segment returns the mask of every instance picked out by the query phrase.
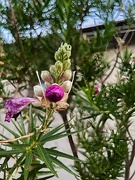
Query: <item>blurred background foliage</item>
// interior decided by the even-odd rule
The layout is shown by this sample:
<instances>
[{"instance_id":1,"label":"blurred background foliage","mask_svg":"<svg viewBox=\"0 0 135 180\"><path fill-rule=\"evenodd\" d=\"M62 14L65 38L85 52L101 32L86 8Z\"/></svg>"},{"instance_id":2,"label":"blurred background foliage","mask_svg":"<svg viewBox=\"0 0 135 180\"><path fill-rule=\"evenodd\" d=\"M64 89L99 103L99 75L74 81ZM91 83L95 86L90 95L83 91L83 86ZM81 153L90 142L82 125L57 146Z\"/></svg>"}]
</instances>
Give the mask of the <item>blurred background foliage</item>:
<instances>
[{"instance_id":1,"label":"blurred background foliage","mask_svg":"<svg viewBox=\"0 0 135 180\"><path fill-rule=\"evenodd\" d=\"M77 110L76 117L75 126L77 130L81 128L85 130L79 133L78 134L78 146L79 150L87 160L80 164L75 163L75 168L80 174L82 179L104 180L111 179L117 180L121 177L126 180L129 179L134 179L134 167L131 174L131 168L134 158L135 142L134 137L131 131L131 126L134 122L134 116L135 108L134 104L135 100L135 73L134 71L135 67L135 63L131 56L133 55L126 49L121 57L120 70L118 74L119 78L117 79L116 83L106 85L102 87L101 91L96 94L93 92L94 87L87 82L83 87L80 87L80 91L76 90L76 106Z\"/></svg>"},{"instance_id":2,"label":"blurred background foliage","mask_svg":"<svg viewBox=\"0 0 135 180\"><path fill-rule=\"evenodd\" d=\"M33 0L29 1L24 1L8 0L3 2L0 6L1 19L0 23L1 31L1 39L3 43L3 48L5 56L1 58L5 63L3 71L6 75L6 79L12 80L16 80L18 82L28 81L32 86L35 82L35 70L37 69L39 72L44 69L48 67L54 60L53 55L56 50L59 46L61 42L66 42L72 45L73 48L72 53L73 69L77 70L76 69L77 65L81 66L80 61L81 59L81 64L87 63L87 59L91 59L94 53L100 52L104 52L108 45L111 38L117 31L114 22L107 21L111 18L111 13L109 10L111 5L112 11L115 9L115 5L119 5L121 2L116 1L110 2L111 4L106 4L107 8L106 17L101 14L104 12L104 1L97 2L99 1L87 1L89 0L81 1L82 0L73 1L69 0L65 1L60 0L56 1ZM85 18L91 15L91 9L96 7L100 13L99 15L105 22L105 30L103 34L99 33L98 28L96 37L93 37L91 44L88 44L87 41L82 38L82 30L81 28ZM6 36L2 31L7 32ZM81 70L84 71L85 67Z\"/></svg>"},{"instance_id":3,"label":"blurred background foliage","mask_svg":"<svg viewBox=\"0 0 135 180\"><path fill-rule=\"evenodd\" d=\"M134 20L134 10L135 4L129 1L128 5L124 8L122 0L61 0L10 0L3 0L0 4L0 37L1 41L0 50L0 62L1 60L0 69L1 77L0 86L0 97L4 100L9 96L13 96L17 90L22 95L23 90L27 88L31 89L33 85L37 84L36 70L41 71L49 68L54 61L54 53L58 48L62 42L68 42L72 47L72 70L76 70L76 75L74 84L75 92L73 91L69 99L72 105L68 110L72 112L76 107L80 115L76 119L75 124L76 128L82 128L86 130L77 134L79 147L83 148L82 153L86 160L80 165L79 163L75 165L75 169L79 172L82 180L88 179L101 180L116 179L123 174L126 159L130 153L128 150L128 144L131 139L125 135L128 131L130 124L129 118L131 117L134 111L134 90L135 84L134 65L129 63L132 54L127 50L123 56L120 55L119 46L117 50L118 56L121 60L120 69L120 79L116 84L106 86L102 80L110 66L110 65L105 55L105 51L112 47L112 39L119 34L117 29L115 20L121 11L125 17L129 30ZM102 21L105 27L103 32L97 27L94 36L89 40L84 38L82 26L85 20L89 17L95 18L95 14ZM112 131L106 132L105 126L108 119L113 118L116 124L116 132ZM99 94L95 96L93 88L97 81L102 84L102 89ZM13 93L9 92L5 89L6 83L15 87ZM81 91L83 96L77 94ZM130 143L134 146L134 140ZM65 111L63 116L68 112ZM124 77L124 81L120 80ZM126 168L127 172L129 167ZM0 105L3 107L3 103Z\"/></svg>"}]
</instances>

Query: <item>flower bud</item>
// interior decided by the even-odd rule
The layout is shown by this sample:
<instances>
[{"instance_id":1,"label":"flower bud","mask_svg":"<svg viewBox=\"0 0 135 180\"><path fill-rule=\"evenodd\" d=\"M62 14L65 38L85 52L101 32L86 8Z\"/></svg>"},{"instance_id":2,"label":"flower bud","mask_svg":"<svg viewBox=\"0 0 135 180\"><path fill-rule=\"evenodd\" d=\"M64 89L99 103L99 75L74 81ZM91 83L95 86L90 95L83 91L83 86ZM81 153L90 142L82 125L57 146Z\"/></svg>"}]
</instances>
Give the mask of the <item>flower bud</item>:
<instances>
[{"instance_id":1,"label":"flower bud","mask_svg":"<svg viewBox=\"0 0 135 180\"><path fill-rule=\"evenodd\" d=\"M68 60L71 55L71 48L72 50L71 46L66 43L64 45L62 42L61 47L63 51L65 55L66 54Z\"/></svg>"},{"instance_id":2,"label":"flower bud","mask_svg":"<svg viewBox=\"0 0 135 180\"><path fill-rule=\"evenodd\" d=\"M94 93L96 96L99 92L99 86L98 85L94 85Z\"/></svg>"},{"instance_id":3,"label":"flower bud","mask_svg":"<svg viewBox=\"0 0 135 180\"><path fill-rule=\"evenodd\" d=\"M71 52L65 52L65 54L63 54L63 61L68 60L71 55Z\"/></svg>"},{"instance_id":4,"label":"flower bud","mask_svg":"<svg viewBox=\"0 0 135 180\"><path fill-rule=\"evenodd\" d=\"M41 85L37 85L32 88L34 88L34 92L35 96L42 97L43 95L43 87L39 86Z\"/></svg>"},{"instance_id":5,"label":"flower bud","mask_svg":"<svg viewBox=\"0 0 135 180\"><path fill-rule=\"evenodd\" d=\"M58 60L55 64L55 66L57 70L57 71L61 73L63 69L63 63L59 61Z\"/></svg>"},{"instance_id":6,"label":"flower bud","mask_svg":"<svg viewBox=\"0 0 135 180\"><path fill-rule=\"evenodd\" d=\"M72 71L68 69L62 74L62 75L60 79L63 81L67 81L67 80L71 79L72 73Z\"/></svg>"},{"instance_id":7,"label":"flower bud","mask_svg":"<svg viewBox=\"0 0 135 180\"><path fill-rule=\"evenodd\" d=\"M52 83L53 81L53 79L49 71L45 70L41 72L41 77L43 81L48 81L46 82Z\"/></svg>"},{"instance_id":8,"label":"flower bud","mask_svg":"<svg viewBox=\"0 0 135 180\"><path fill-rule=\"evenodd\" d=\"M55 65L51 65L50 68L50 73L55 77L57 75L57 71Z\"/></svg>"},{"instance_id":9,"label":"flower bud","mask_svg":"<svg viewBox=\"0 0 135 180\"><path fill-rule=\"evenodd\" d=\"M71 64L71 62L69 58L67 61L66 59L63 63L63 69L65 70L69 68L70 68Z\"/></svg>"},{"instance_id":10,"label":"flower bud","mask_svg":"<svg viewBox=\"0 0 135 180\"><path fill-rule=\"evenodd\" d=\"M66 43L62 44L64 43L62 43L59 49L58 50L57 52L56 50L55 57L56 61L62 61L62 62L66 60L68 60L71 55L71 46Z\"/></svg>"},{"instance_id":11,"label":"flower bud","mask_svg":"<svg viewBox=\"0 0 135 180\"><path fill-rule=\"evenodd\" d=\"M57 84L53 84L47 88L45 92L45 96L47 99L48 100L51 102L55 102L59 101L63 98L64 94L64 91L62 87Z\"/></svg>"},{"instance_id":12,"label":"flower bud","mask_svg":"<svg viewBox=\"0 0 135 180\"><path fill-rule=\"evenodd\" d=\"M46 89L48 87L51 85L50 83L46 81L44 84Z\"/></svg>"},{"instance_id":13,"label":"flower bud","mask_svg":"<svg viewBox=\"0 0 135 180\"><path fill-rule=\"evenodd\" d=\"M68 80L69 81L64 81L62 85L61 86L64 90L65 93L67 93L71 90L72 84L72 82Z\"/></svg>"},{"instance_id":14,"label":"flower bud","mask_svg":"<svg viewBox=\"0 0 135 180\"><path fill-rule=\"evenodd\" d=\"M59 52L58 50L57 52L56 52L54 57L56 61L62 61L62 56Z\"/></svg>"}]
</instances>

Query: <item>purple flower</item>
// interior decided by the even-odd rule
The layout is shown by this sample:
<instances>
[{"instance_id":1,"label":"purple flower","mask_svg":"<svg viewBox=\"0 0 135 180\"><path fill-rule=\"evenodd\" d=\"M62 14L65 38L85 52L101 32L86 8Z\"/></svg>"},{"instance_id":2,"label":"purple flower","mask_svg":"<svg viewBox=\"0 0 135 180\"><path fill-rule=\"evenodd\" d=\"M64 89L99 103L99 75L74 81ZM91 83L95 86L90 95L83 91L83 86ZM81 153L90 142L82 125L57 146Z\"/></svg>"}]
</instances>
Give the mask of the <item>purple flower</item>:
<instances>
[{"instance_id":1,"label":"purple flower","mask_svg":"<svg viewBox=\"0 0 135 180\"><path fill-rule=\"evenodd\" d=\"M50 85L46 90L45 93L45 97L51 102L56 102L61 100L64 96L64 91L62 87L56 84L52 84L54 85Z\"/></svg>"},{"instance_id":2,"label":"purple flower","mask_svg":"<svg viewBox=\"0 0 135 180\"><path fill-rule=\"evenodd\" d=\"M98 85L94 85L94 93L96 96L99 92L99 86Z\"/></svg>"},{"instance_id":3,"label":"purple flower","mask_svg":"<svg viewBox=\"0 0 135 180\"><path fill-rule=\"evenodd\" d=\"M22 109L32 102L39 100L36 98L22 97L20 98L13 98L7 101L6 102L4 107L8 109L8 110L5 117L5 121L11 122L10 121L11 118L15 118L16 121L16 119L21 112Z\"/></svg>"}]
</instances>

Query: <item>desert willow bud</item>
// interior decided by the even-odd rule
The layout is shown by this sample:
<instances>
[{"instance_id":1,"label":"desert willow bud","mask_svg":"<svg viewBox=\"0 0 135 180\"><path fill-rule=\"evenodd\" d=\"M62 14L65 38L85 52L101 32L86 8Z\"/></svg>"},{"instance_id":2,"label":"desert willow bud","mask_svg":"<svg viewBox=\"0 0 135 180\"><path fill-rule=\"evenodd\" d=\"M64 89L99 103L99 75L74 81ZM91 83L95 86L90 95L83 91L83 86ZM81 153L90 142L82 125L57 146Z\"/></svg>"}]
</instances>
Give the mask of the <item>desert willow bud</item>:
<instances>
[{"instance_id":1,"label":"desert willow bud","mask_svg":"<svg viewBox=\"0 0 135 180\"><path fill-rule=\"evenodd\" d=\"M63 70L66 70L70 68L71 64L71 60L69 58L67 61L66 59L63 63Z\"/></svg>"},{"instance_id":2,"label":"desert willow bud","mask_svg":"<svg viewBox=\"0 0 135 180\"><path fill-rule=\"evenodd\" d=\"M57 75L57 70L55 66L56 65L51 65L50 68L50 72L55 78Z\"/></svg>"},{"instance_id":3,"label":"desert willow bud","mask_svg":"<svg viewBox=\"0 0 135 180\"><path fill-rule=\"evenodd\" d=\"M44 96L43 93L44 92L42 87L39 85L37 85L32 88L34 88L34 92L35 96L42 97Z\"/></svg>"},{"instance_id":4,"label":"desert willow bud","mask_svg":"<svg viewBox=\"0 0 135 180\"><path fill-rule=\"evenodd\" d=\"M62 55L59 51L59 48L58 51L57 50L54 56L55 60L58 61L62 61Z\"/></svg>"},{"instance_id":5,"label":"desert willow bud","mask_svg":"<svg viewBox=\"0 0 135 180\"><path fill-rule=\"evenodd\" d=\"M61 73L63 69L63 63L59 61L58 60L55 64L55 66L57 70L57 72L60 72Z\"/></svg>"},{"instance_id":6,"label":"desert willow bud","mask_svg":"<svg viewBox=\"0 0 135 180\"><path fill-rule=\"evenodd\" d=\"M65 55L66 53L67 56L67 58L68 60L71 55L71 51L72 47L66 43L65 44L61 44L62 49Z\"/></svg>"},{"instance_id":7,"label":"desert willow bud","mask_svg":"<svg viewBox=\"0 0 135 180\"><path fill-rule=\"evenodd\" d=\"M59 49L58 50L57 52L56 50L55 57L56 61L62 61L63 63L64 60L68 60L71 55L71 46L66 43L62 44L64 43L62 43Z\"/></svg>"},{"instance_id":8,"label":"desert willow bud","mask_svg":"<svg viewBox=\"0 0 135 180\"><path fill-rule=\"evenodd\" d=\"M53 83L53 79L49 71L45 70L41 72L41 77L43 81L46 81L50 83Z\"/></svg>"},{"instance_id":9,"label":"desert willow bud","mask_svg":"<svg viewBox=\"0 0 135 180\"><path fill-rule=\"evenodd\" d=\"M68 80L69 81L64 81L61 86L64 90L65 93L69 93L69 91L70 91L72 86L72 82Z\"/></svg>"},{"instance_id":10,"label":"desert willow bud","mask_svg":"<svg viewBox=\"0 0 135 180\"><path fill-rule=\"evenodd\" d=\"M46 89L48 87L51 85L50 83L46 81L44 84Z\"/></svg>"},{"instance_id":11,"label":"desert willow bud","mask_svg":"<svg viewBox=\"0 0 135 180\"><path fill-rule=\"evenodd\" d=\"M62 80L60 81L66 81L71 79L72 75L72 71L68 69L62 74L62 75L60 79Z\"/></svg>"},{"instance_id":12,"label":"desert willow bud","mask_svg":"<svg viewBox=\"0 0 135 180\"><path fill-rule=\"evenodd\" d=\"M96 96L99 92L99 87L96 83L94 86L94 93Z\"/></svg>"}]
</instances>

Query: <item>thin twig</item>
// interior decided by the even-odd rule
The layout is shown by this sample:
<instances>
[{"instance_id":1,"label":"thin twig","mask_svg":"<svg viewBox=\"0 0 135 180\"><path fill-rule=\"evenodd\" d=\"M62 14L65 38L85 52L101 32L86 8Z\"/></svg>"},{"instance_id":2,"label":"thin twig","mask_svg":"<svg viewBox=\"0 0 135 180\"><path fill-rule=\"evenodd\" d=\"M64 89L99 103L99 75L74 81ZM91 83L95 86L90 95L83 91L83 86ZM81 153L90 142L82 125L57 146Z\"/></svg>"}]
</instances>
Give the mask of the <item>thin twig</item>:
<instances>
[{"instance_id":1,"label":"thin twig","mask_svg":"<svg viewBox=\"0 0 135 180\"><path fill-rule=\"evenodd\" d=\"M67 118L67 111L59 111L59 112L62 117L65 127L65 128L67 131L67 133L71 133ZM71 149L74 156L75 157L79 158L78 157L78 155L76 147L73 139L72 135L68 135L68 138Z\"/></svg>"},{"instance_id":2,"label":"thin twig","mask_svg":"<svg viewBox=\"0 0 135 180\"><path fill-rule=\"evenodd\" d=\"M5 140L1 140L0 143L7 143L14 142L18 140L24 139L34 135L34 132L28 134L27 135L21 136L17 138Z\"/></svg>"},{"instance_id":3,"label":"thin twig","mask_svg":"<svg viewBox=\"0 0 135 180\"><path fill-rule=\"evenodd\" d=\"M130 178L128 179L130 180L134 177L135 173L135 169L134 171Z\"/></svg>"},{"instance_id":4,"label":"thin twig","mask_svg":"<svg viewBox=\"0 0 135 180\"><path fill-rule=\"evenodd\" d=\"M12 98L13 97L2 96L1 94L0 98L5 99L3 100L8 99Z\"/></svg>"},{"instance_id":5,"label":"thin twig","mask_svg":"<svg viewBox=\"0 0 135 180\"><path fill-rule=\"evenodd\" d=\"M119 51L116 57L115 62L112 68L109 73L102 82L102 85L104 85L105 81L110 77L116 66L118 62L119 55Z\"/></svg>"},{"instance_id":6,"label":"thin twig","mask_svg":"<svg viewBox=\"0 0 135 180\"><path fill-rule=\"evenodd\" d=\"M131 155L131 157L129 161L129 166L131 166L132 165L135 154L135 141L134 139L133 143Z\"/></svg>"},{"instance_id":7,"label":"thin twig","mask_svg":"<svg viewBox=\"0 0 135 180\"><path fill-rule=\"evenodd\" d=\"M133 37L134 33L134 32L133 30L130 38L126 44L127 46L129 44Z\"/></svg>"},{"instance_id":8,"label":"thin twig","mask_svg":"<svg viewBox=\"0 0 135 180\"><path fill-rule=\"evenodd\" d=\"M18 42L21 53L24 58L25 62L26 60L26 58L24 54L24 50L21 38L20 39L19 31L17 25L17 21L13 8L10 0L8 0L9 5L10 7L12 19L12 24L16 31L16 32L15 36L17 37L15 37Z\"/></svg>"},{"instance_id":9,"label":"thin twig","mask_svg":"<svg viewBox=\"0 0 135 180\"><path fill-rule=\"evenodd\" d=\"M18 87L17 88L16 86L11 80L7 80L9 81L9 83L17 90L14 92L19 93L23 98L24 96L21 92ZM20 85L17 85L18 86Z\"/></svg>"},{"instance_id":10,"label":"thin twig","mask_svg":"<svg viewBox=\"0 0 135 180\"><path fill-rule=\"evenodd\" d=\"M24 67L27 63L27 59L25 53L25 51L23 45L22 40L20 36L19 31L17 24L17 18L16 18L14 10L12 6L11 0L8 0L9 6L11 11L12 21L11 20L12 24L13 28L14 26L15 34L15 38L18 43L18 45L20 49L21 56L23 57L23 61L22 61L24 65ZM29 72L30 75L29 67L27 71Z\"/></svg>"},{"instance_id":11,"label":"thin twig","mask_svg":"<svg viewBox=\"0 0 135 180\"><path fill-rule=\"evenodd\" d=\"M130 131L129 133L129 129L127 129L127 132L129 136L130 137L132 142L134 143L134 141L132 137Z\"/></svg>"},{"instance_id":12,"label":"thin twig","mask_svg":"<svg viewBox=\"0 0 135 180\"><path fill-rule=\"evenodd\" d=\"M133 162L135 155L135 141L134 139L133 144L130 158L129 160L127 156L126 163L126 167L125 176L125 180L129 180L130 172L130 168ZM132 175L131 178L133 175L132 173Z\"/></svg>"}]
</instances>

